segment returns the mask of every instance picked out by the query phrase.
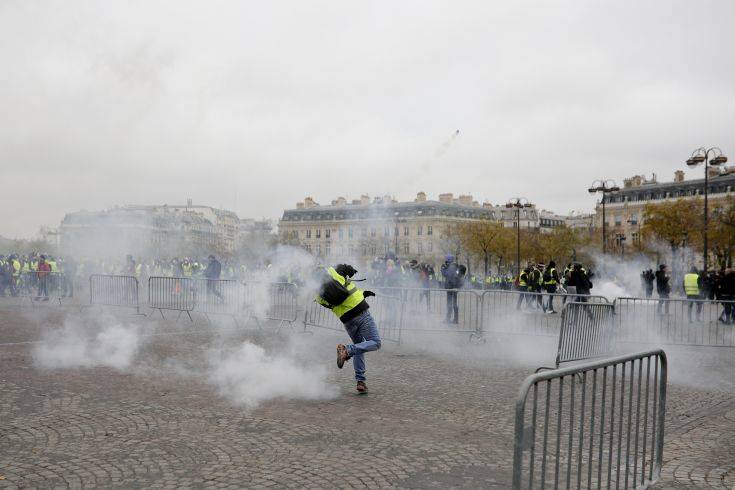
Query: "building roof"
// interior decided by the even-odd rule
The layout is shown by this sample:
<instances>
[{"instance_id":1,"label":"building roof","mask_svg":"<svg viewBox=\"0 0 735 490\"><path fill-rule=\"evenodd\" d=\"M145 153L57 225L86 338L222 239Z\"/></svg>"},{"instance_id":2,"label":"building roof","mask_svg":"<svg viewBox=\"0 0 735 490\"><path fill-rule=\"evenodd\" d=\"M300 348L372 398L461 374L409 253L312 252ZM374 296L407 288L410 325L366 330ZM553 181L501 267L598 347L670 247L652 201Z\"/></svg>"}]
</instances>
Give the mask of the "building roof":
<instances>
[{"instance_id":1,"label":"building roof","mask_svg":"<svg viewBox=\"0 0 735 490\"><path fill-rule=\"evenodd\" d=\"M493 220L501 218L503 212L506 208L501 206L483 207L427 200L428 201L388 203L321 205L299 209L284 210L282 221L313 221L330 220L403 218L421 216L444 216ZM532 207L528 210L536 212Z\"/></svg>"},{"instance_id":2,"label":"building roof","mask_svg":"<svg viewBox=\"0 0 735 490\"><path fill-rule=\"evenodd\" d=\"M704 185L704 178L697 179L657 183L644 183L638 186L622 188L617 192L606 197L606 202L611 203L630 201L639 201L655 199L662 199L668 197L683 197L695 195L703 189ZM729 172L708 178L708 193L713 194L731 192L735 191L735 173Z\"/></svg>"}]
</instances>

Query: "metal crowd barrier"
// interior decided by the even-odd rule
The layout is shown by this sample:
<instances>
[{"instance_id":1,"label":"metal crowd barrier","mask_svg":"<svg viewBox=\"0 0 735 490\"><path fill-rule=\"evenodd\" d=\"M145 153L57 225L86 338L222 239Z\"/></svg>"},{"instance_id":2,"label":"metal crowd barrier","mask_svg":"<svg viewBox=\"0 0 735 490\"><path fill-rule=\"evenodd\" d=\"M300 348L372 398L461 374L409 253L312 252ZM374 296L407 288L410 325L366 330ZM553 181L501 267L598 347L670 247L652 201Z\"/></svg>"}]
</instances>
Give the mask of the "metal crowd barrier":
<instances>
[{"instance_id":1,"label":"metal crowd barrier","mask_svg":"<svg viewBox=\"0 0 735 490\"><path fill-rule=\"evenodd\" d=\"M522 384L515 408L515 435L512 488L588 488L643 488L657 480L660 476L664 438L664 419L666 410L667 360L663 350L654 350L531 375Z\"/></svg>"},{"instance_id":2,"label":"metal crowd barrier","mask_svg":"<svg viewBox=\"0 0 735 490\"><path fill-rule=\"evenodd\" d=\"M561 363L593 359L611 355L615 346L614 313L614 305L605 303L593 303L571 302L566 304L561 316L561 323L555 368L559 368Z\"/></svg>"},{"instance_id":3,"label":"metal crowd barrier","mask_svg":"<svg viewBox=\"0 0 735 490\"><path fill-rule=\"evenodd\" d=\"M296 285L284 281L279 283L273 283L269 284L268 307L266 315L269 320L279 321L279 327L285 324L293 325L298 320L300 308L299 307L299 291Z\"/></svg>"},{"instance_id":4,"label":"metal crowd barrier","mask_svg":"<svg viewBox=\"0 0 735 490\"><path fill-rule=\"evenodd\" d=\"M413 332L434 333L466 333L474 337L481 331L481 296L479 291L462 289L456 290L421 288L405 288L377 287L372 289L380 296L392 297L403 305L403 319L402 330L407 333ZM453 305L456 300L457 308L456 323Z\"/></svg>"},{"instance_id":5,"label":"metal crowd barrier","mask_svg":"<svg viewBox=\"0 0 735 490\"><path fill-rule=\"evenodd\" d=\"M242 286L239 282L232 280L226 280L199 278L187 278L191 283L191 287L193 304L192 311L204 314L208 318L209 314L225 315L233 317L233 318L239 314L241 308L242 294Z\"/></svg>"},{"instance_id":6,"label":"metal crowd barrier","mask_svg":"<svg viewBox=\"0 0 735 490\"><path fill-rule=\"evenodd\" d=\"M127 307L135 308L139 313L139 284L137 278L133 276L93 274L89 276L90 305L97 305Z\"/></svg>"},{"instance_id":7,"label":"metal crowd barrier","mask_svg":"<svg viewBox=\"0 0 735 490\"><path fill-rule=\"evenodd\" d=\"M190 312L195 309L196 294L194 288L194 283L193 278L151 276L148 281L148 306L154 310L158 310L164 319L163 310L179 311L179 317L183 311L193 321Z\"/></svg>"},{"instance_id":8,"label":"metal crowd barrier","mask_svg":"<svg viewBox=\"0 0 735 490\"><path fill-rule=\"evenodd\" d=\"M62 272L48 272L27 271L21 272L19 276L11 277L6 292L12 296L28 298L32 301L48 301L52 299L60 304L64 298L69 298L73 297L73 286Z\"/></svg>"},{"instance_id":9,"label":"metal crowd barrier","mask_svg":"<svg viewBox=\"0 0 735 490\"><path fill-rule=\"evenodd\" d=\"M727 325L721 321L725 308L729 307L732 312L731 321L735 322L735 301L672 299L660 299L624 297L615 299L615 310L619 333L618 340L628 342L707 346L735 347L735 325Z\"/></svg>"},{"instance_id":10,"label":"metal crowd barrier","mask_svg":"<svg viewBox=\"0 0 735 490\"><path fill-rule=\"evenodd\" d=\"M597 295L584 295L553 293L544 293L498 290L487 290L482 293L481 306L481 325L483 330L494 333L532 335L540 335L556 337L559 332L561 321L560 315L547 313L550 299L553 310L557 313L561 312L566 304L584 298L587 302L606 304L610 303L605 297Z\"/></svg>"},{"instance_id":11,"label":"metal crowd barrier","mask_svg":"<svg viewBox=\"0 0 735 490\"><path fill-rule=\"evenodd\" d=\"M368 298L369 310L375 321L382 340L400 343L404 310L403 303L399 298L382 294L375 294L377 296ZM304 318L304 331L309 327L314 327L344 332L344 327L341 321L336 317L332 311L315 302L311 302L306 308Z\"/></svg>"}]
</instances>

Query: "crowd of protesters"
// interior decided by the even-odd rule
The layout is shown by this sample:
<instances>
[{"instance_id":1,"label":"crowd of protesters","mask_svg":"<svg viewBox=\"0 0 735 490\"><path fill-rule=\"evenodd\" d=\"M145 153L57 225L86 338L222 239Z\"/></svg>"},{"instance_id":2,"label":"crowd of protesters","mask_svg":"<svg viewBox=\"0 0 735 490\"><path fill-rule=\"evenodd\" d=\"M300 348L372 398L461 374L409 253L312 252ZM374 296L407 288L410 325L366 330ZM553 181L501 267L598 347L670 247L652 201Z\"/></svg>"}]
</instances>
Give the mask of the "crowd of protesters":
<instances>
[{"instance_id":1,"label":"crowd of protesters","mask_svg":"<svg viewBox=\"0 0 735 490\"><path fill-rule=\"evenodd\" d=\"M701 320L703 306L706 301L713 301L722 302L723 310L717 321L726 324L735 324L735 313L733 305L735 301L735 270L731 267L727 267L705 273L693 266L684 276L680 284L673 284L669 269L665 264L661 264L654 273L653 269L644 270L641 274L641 284L646 298L653 298L654 289L659 300L657 310L659 314L669 314L671 301L672 291L679 290L685 298L690 301L687 305L689 323Z\"/></svg>"}]
</instances>

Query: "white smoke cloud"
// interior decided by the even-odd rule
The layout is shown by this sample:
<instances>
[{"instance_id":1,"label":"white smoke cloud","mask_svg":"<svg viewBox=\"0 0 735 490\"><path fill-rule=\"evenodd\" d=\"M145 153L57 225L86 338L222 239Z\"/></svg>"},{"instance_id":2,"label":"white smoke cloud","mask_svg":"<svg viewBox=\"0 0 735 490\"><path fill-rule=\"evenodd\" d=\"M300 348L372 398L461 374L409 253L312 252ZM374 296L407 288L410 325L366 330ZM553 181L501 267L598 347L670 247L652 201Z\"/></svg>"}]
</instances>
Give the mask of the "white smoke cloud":
<instances>
[{"instance_id":1,"label":"white smoke cloud","mask_svg":"<svg viewBox=\"0 0 735 490\"><path fill-rule=\"evenodd\" d=\"M86 368L101 366L108 367L121 371L128 369L135 358L142 344L138 326L117 324L106 325L98 328L85 326L67 321L62 329L47 332L33 349L32 353L36 366L46 369L63 369Z\"/></svg>"},{"instance_id":2,"label":"white smoke cloud","mask_svg":"<svg viewBox=\"0 0 735 490\"><path fill-rule=\"evenodd\" d=\"M337 389L326 381L327 371L324 367L302 365L289 356L268 355L262 347L246 341L234 349L213 351L210 356L210 371L207 379L218 388L218 392L236 405L252 409L270 399L281 398L311 400L333 398L337 393Z\"/></svg>"}]
</instances>

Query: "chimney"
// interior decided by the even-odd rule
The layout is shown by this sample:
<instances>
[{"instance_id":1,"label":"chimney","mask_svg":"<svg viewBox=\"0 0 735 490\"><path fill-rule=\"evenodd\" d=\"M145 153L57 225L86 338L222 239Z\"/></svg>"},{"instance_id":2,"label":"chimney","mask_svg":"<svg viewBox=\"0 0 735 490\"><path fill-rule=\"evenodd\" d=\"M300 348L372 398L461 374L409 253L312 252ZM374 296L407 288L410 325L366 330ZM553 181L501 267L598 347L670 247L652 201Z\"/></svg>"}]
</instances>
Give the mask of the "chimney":
<instances>
[{"instance_id":1,"label":"chimney","mask_svg":"<svg viewBox=\"0 0 735 490\"><path fill-rule=\"evenodd\" d=\"M343 197L338 197L336 201L336 205L338 206L342 206L346 205L346 199Z\"/></svg>"},{"instance_id":2,"label":"chimney","mask_svg":"<svg viewBox=\"0 0 735 490\"><path fill-rule=\"evenodd\" d=\"M426 193L422 191L417 193L417 198L416 196L415 202L424 202L427 200Z\"/></svg>"},{"instance_id":3,"label":"chimney","mask_svg":"<svg viewBox=\"0 0 735 490\"><path fill-rule=\"evenodd\" d=\"M684 180L684 172L681 170L677 170L676 172L675 170L674 182L683 182Z\"/></svg>"},{"instance_id":4,"label":"chimney","mask_svg":"<svg viewBox=\"0 0 735 490\"><path fill-rule=\"evenodd\" d=\"M298 202L296 205L296 209L303 209L304 207L304 203L302 202Z\"/></svg>"},{"instance_id":5,"label":"chimney","mask_svg":"<svg viewBox=\"0 0 735 490\"><path fill-rule=\"evenodd\" d=\"M306 208L310 208L315 207L318 205L317 204L313 199L312 197L306 197L304 200L304 207Z\"/></svg>"},{"instance_id":6,"label":"chimney","mask_svg":"<svg viewBox=\"0 0 735 490\"><path fill-rule=\"evenodd\" d=\"M371 204L370 203L370 199L369 195L365 194L362 194L360 198L360 204L365 205Z\"/></svg>"},{"instance_id":7,"label":"chimney","mask_svg":"<svg viewBox=\"0 0 735 490\"><path fill-rule=\"evenodd\" d=\"M471 206L472 204L473 199L471 195L460 195L458 200L461 205L467 206Z\"/></svg>"},{"instance_id":8,"label":"chimney","mask_svg":"<svg viewBox=\"0 0 735 490\"><path fill-rule=\"evenodd\" d=\"M439 201L443 203L451 204L453 201L453 194L451 193L444 193L439 195Z\"/></svg>"}]
</instances>

